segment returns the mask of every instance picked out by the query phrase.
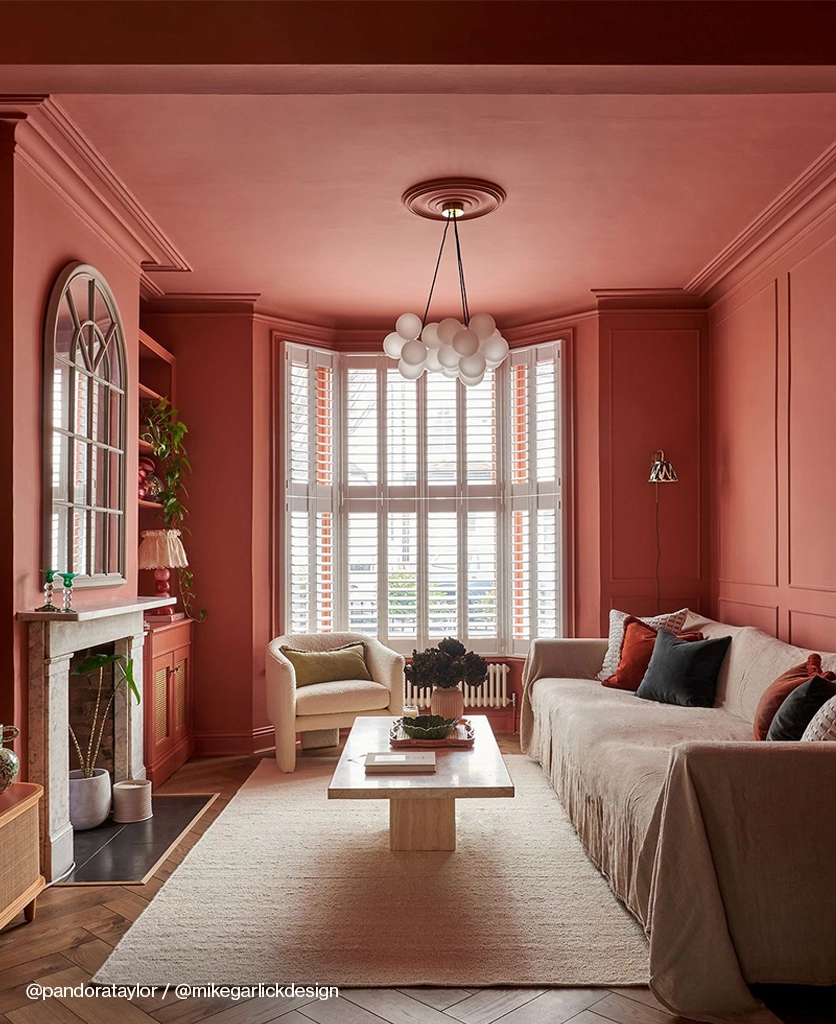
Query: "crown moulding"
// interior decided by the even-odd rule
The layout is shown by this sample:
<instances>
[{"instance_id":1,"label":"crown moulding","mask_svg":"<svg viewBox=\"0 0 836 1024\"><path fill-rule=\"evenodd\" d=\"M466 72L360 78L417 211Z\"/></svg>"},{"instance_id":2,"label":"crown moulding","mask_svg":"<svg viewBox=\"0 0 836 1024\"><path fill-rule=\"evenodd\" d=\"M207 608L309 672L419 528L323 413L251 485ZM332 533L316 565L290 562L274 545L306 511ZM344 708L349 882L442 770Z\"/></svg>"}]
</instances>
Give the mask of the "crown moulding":
<instances>
[{"instance_id":1,"label":"crown moulding","mask_svg":"<svg viewBox=\"0 0 836 1024\"><path fill-rule=\"evenodd\" d=\"M132 266L142 271L188 271L192 269L187 260L62 107L49 95L0 94L0 121L15 123L14 142L15 157L70 208L115 251ZM146 291L154 292L154 286L144 279Z\"/></svg>"}]
</instances>

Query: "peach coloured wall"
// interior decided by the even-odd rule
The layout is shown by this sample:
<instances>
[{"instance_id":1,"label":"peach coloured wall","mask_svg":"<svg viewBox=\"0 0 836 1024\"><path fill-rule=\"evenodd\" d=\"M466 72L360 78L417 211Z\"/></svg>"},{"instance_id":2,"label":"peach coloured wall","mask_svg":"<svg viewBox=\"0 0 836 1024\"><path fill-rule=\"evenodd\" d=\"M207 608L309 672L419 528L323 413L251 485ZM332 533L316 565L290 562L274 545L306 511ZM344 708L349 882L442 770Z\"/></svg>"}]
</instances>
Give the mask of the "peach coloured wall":
<instances>
[{"instance_id":1,"label":"peach coloured wall","mask_svg":"<svg viewBox=\"0 0 836 1024\"><path fill-rule=\"evenodd\" d=\"M644 615L657 611L655 575L655 487L647 482L652 452L663 447L679 477L679 483L660 485L661 610L686 606L698 611L708 608L710 559L701 538L708 509L706 458L702 437L704 424L707 336L705 311L648 309L604 309L599 312L599 399L600 576L599 631L604 633L609 609L615 607Z\"/></svg>"},{"instance_id":2,"label":"peach coloured wall","mask_svg":"<svg viewBox=\"0 0 836 1024\"><path fill-rule=\"evenodd\" d=\"M753 271L743 286L717 299L711 310L713 474L716 481L712 508L714 611L717 618L735 624L751 624L796 644L828 651L836 650L836 550L832 512L836 498L836 434L830 424L830 398L836 387L836 214L832 214L769 265ZM781 239L791 241L796 228L791 220Z\"/></svg>"},{"instance_id":3,"label":"peach coloured wall","mask_svg":"<svg viewBox=\"0 0 836 1024\"><path fill-rule=\"evenodd\" d=\"M138 368L138 341L139 273L96 234L25 165L14 162L14 272L13 309L11 461L4 464L4 488L11 496L11 531L11 579L4 577L2 583L11 612L37 607L41 602L41 410L43 325L49 294L59 271L71 261L89 262L103 273L112 288L121 313L126 338L129 373L135 381ZM13 721L23 728L26 720L26 627L14 622L11 665L4 665L4 679L13 679L13 701L4 685L3 721ZM126 586L76 590L76 605L136 595L136 545L130 540L136 536L136 507L129 501L126 514L127 546ZM127 466L135 465L138 454L135 433L128 429ZM129 425L137 422L136 389L131 390L127 413ZM4 644L3 659L9 656Z\"/></svg>"}]
</instances>

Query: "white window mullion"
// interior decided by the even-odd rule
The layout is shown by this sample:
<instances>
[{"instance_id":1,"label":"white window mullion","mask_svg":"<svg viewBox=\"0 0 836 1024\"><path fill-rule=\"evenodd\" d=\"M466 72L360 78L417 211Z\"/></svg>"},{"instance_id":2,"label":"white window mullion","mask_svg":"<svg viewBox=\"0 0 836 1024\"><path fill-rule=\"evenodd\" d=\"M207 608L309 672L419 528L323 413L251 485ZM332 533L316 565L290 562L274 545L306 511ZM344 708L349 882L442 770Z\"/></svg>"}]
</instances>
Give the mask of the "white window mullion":
<instances>
[{"instance_id":1,"label":"white window mullion","mask_svg":"<svg viewBox=\"0 0 836 1024\"><path fill-rule=\"evenodd\" d=\"M456 636L466 643L468 636L468 584L467 471L466 387L456 379L456 415L455 432L460 441L457 447L456 458L456 485L455 496L457 555L457 629Z\"/></svg>"},{"instance_id":2,"label":"white window mullion","mask_svg":"<svg viewBox=\"0 0 836 1024\"><path fill-rule=\"evenodd\" d=\"M388 641L389 617L389 504L387 497L390 492L388 473L389 454L388 449L389 434L387 428L388 420L387 387L387 369L388 359L380 355L375 361L375 368L377 375L377 397L379 442L378 447L378 474L379 488L377 545L378 565L377 588L378 614L377 634L383 643Z\"/></svg>"},{"instance_id":3,"label":"white window mullion","mask_svg":"<svg viewBox=\"0 0 836 1024\"><path fill-rule=\"evenodd\" d=\"M427 424L427 375L423 374L417 381L417 479L416 483L417 497L417 529L416 533L417 545L417 630L416 645L419 650L424 648L429 644L428 629L429 610L428 565L428 524L429 498L428 475Z\"/></svg>"}]
</instances>

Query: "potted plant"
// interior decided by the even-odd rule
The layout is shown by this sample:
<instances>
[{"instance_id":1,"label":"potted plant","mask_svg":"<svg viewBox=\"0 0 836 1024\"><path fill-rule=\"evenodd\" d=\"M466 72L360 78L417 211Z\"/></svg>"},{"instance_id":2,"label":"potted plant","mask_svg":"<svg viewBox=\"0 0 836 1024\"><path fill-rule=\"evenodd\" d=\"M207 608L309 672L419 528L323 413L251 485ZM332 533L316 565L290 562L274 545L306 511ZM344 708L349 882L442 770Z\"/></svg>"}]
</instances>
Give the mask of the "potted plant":
<instances>
[{"instance_id":1,"label":"potted plant","mask_svg":"<svg viewBox=\"0 0 836 1024\"><path fill-rule=\"evenodd\" d=\"M82 749L73 726L69 727L70 737L81 768L70 771L70 819L74 829L81 830L92 828L102 823L110 813L111 795L111 780L109 771L96 766L109 713L117 692L126 681L138 705L141 699L133 675L133 660L119 654L93 653L72 671L75 676L97 677L97 691L86 751ZM114 665L114 673L121 673L118 681L115 675L109 694L105 695L104 672L107 665Z\"/></svg>"},{"instance_id":2,"label":"potted plant","mask_svg":"<svg viewBox=\"0 0 836 1024\"><path fill-rule=\"evenodd\" d=\"M411 663L405 667L406 678L415 687L422 689L432 688L431 709L433 715L439 715L446 719L459 719L463 713L464 697L461 684L465 683L472 687L481 687L487 676L487 665L484 659L473 652L467 652L463 644L455 638L443 638L436 647L427 649L422 652L413 651Z\"/></svg>"}]
</instances>

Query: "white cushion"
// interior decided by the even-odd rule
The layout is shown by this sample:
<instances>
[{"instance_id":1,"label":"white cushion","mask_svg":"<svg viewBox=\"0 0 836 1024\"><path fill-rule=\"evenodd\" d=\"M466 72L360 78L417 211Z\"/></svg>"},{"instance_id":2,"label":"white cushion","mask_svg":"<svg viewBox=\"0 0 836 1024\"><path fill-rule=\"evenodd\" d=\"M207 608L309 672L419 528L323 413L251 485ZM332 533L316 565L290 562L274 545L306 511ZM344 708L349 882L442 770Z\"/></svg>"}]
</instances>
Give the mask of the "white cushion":
<instances>
[{"instance_id":1,"label":"white cushion","mask_svg":"<svg viewBox=\"0 0 836 1024\"><path fill-rule=\"evenodd\" d=\"M836 697L832 697L818 711L807 727L802 737L802 741L836 741Z\"/></svg>"},{"instance_id":2,"label":"white cushion","mask_svg":"<svg viewBox=\"0 0 836 1024\"><path fill-rule=\"evenodd\" d=\"M606 681L617 671L624 632L624 622L630 613L612 609L609 615L608 649L604 657L603 664L597 678L601 681ZM657 630L664 629L674 633L680 633L688 615L688 608L672 613L668 613L650 617L639 617L641 621Z\"/></svg>"},{"instance_id":3,"label":"white cushion","mask_svg":"<svg viewBox=\"0 0 836 1024\"><path fill-rule=\"evenodd\" d=\"M342 680L323 683L309 684L296 690L296 716L329 714L347 712L358 712L385 709L390 705L390 690L385 686L370 680Z\"/></svg>"}]
</instances>

